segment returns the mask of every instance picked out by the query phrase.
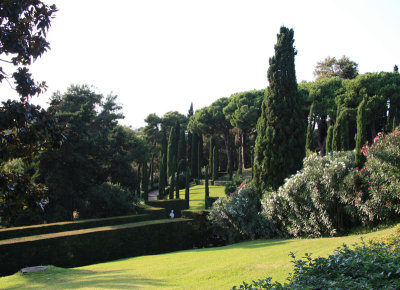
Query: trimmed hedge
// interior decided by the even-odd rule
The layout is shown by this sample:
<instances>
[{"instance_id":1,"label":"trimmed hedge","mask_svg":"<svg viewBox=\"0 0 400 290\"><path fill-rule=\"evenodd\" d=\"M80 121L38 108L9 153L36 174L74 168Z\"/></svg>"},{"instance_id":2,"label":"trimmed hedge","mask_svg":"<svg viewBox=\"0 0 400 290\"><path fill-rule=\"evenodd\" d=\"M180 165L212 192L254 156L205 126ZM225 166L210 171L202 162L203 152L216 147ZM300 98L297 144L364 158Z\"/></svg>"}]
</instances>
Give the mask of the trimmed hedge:
<instances>
[{"instance_id":1,"label":"trimmed hedge","mask_svg":"<svg viewBox=\"0 0 400 290\"><path fill-rule=\"evenodd\" d=\"M227 181L215 180L213 186L225 186L225 184L230 182L231 181ZM205 185L205 180L198 180L200 181L197 183L195 184L200 185Z\"/></svg>"},{"instance_id":2,"label":"trimmed hedge","mask_svg":"<svg viewBox=\"0 0 400 290\"><path fill-rule=\"evenodd\" d=\"M181 211L189 208L189 201L182 199L173 199L169 200L163 200L149 201L145 203L148 205L158 208L164 208L165 210L165 214L164 218L169 218L169 213L170 215L171 210L174 210L175 217L177 218L181 217Z\"/></svg>"},{"instance_id":3,"label":"trimmed hedge","mask_svg":"<svg viewBox=\"0 0 400 290\"><path fill-rule=\"evenodd\" d=\"M43 224L30 226L9 228L5 229L0 229L0 240L10 239L13 238L47 234L50 233L69 231L98 227L131 223L149 220L158 218L162 218L164 216L164 212L157 209L148 209L142 212L144 214L125 216L113 217L109 218L93 219L82 220L69 222L62 222L47 224Z\"/></svg>"},{"instance_id":4,"label":"trimmed hedge","mask_svg":"<svg viewBox=\"0 0 400 290\"><path fill-rule=\"evenodd\" d=\"M74 267L86 265L123 258L151 254L155 254L192 248L194 242L193 228L189 219L162 220L148 221L122 225L105 227L43 235L4 241L0 241L0 275L10 275L24 267L49 264L61 267Z\"/></svg>"}]
</instances>

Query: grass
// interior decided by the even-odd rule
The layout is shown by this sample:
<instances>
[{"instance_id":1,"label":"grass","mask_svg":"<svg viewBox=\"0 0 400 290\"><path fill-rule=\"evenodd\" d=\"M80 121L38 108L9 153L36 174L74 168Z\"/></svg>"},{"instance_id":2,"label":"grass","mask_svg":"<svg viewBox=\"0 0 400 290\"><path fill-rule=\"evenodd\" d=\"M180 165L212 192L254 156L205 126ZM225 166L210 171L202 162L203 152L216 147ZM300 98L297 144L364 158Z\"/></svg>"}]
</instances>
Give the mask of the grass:
<instances>
[{"instance_id":1,"label":"grass","mask_svg":"<svg viewBox=\"0 0 400 290\"><path fill-rule=\"evenodd\" d=\"M205 186L203 185L197 185L190 188L190 199L189 203L190 209L195 210L201 210L205 209ZM225 197L224 188L223 186L211 186L210 184L209 189L211 198L212 197Z\"/></svg>"},{"instance_id":2,"label":"grass","mask_svg":"<svg viewBox=\"0 0 400 290\"><path fill-rule=\"evenodd\" d=\"M0 289L22 288L27 289L70 289L81 288L92 289L96 288L109 289L156 289L160 288L175 289L228 289L234 285L238 285L244 281L249 281L271 276L276 280L283 282L292 268L288 254L297 251L300 258L304 253L313 253L313 256L327 256L337 247L344 243L349 244L359 242L361 237L368 239L388 235L394 232L395 228L391 228L361 235L353 235L339 238L263 240L249 241L223 247L190 250L159 255L145 256L126 259L76 268L67 269L52 267L42 272L30 273L23 275L19 272L11 276L0 278Z\"/></svg>"}]
</instances>

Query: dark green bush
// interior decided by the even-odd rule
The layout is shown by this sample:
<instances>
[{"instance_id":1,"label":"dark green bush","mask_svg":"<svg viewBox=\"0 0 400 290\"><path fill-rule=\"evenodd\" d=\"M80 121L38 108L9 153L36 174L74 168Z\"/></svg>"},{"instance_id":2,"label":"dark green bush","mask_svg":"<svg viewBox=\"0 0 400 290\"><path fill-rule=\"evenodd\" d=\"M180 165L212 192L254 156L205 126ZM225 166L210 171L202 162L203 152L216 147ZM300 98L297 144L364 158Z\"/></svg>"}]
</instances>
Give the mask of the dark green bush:
<instances>
[{"instance_id":1,"label":"dark green bush","mask_svg":"<svg viewBox=\"0 0 400 290\"><path fill-rule=\"evenodd\" d=\"M143 214L98 219L94 219L82 220L70 222L62 222L47 224L43 224L30 226L9 228L4 229L0 229L0 240L11 239L13 238L47 234L52 233L70 231L90 228L107 226L124 224L160 218L164 218L165 214L165 210L153 209L149 209L146 211L142 210Z\"/></svg>"},{"instance_id":2,"label":"dark green bush","mask_svg":"<svg viewBox=\"0 0 400 290\"><path fill-rule=\"evenodd\" d=\"M240 175L234 174L232 180L229 182L225 183L225 194L228 196L235 192L243 181L242 177Z\"/></svg>"},{"instance_id":3,"label":"dark green bush","mask_svg":"<svg viewBox=\"0 0 400 290\"><path fill-rule=\"evenodd\" d=\"M86 206L81 209L80 214L80 218L103 218L108 217L125 215L129 214L133 212L133 205L130 201L130 197L131 193L121 187L121 186L109 183L104 183L100 185L93 187L88 190L88 194Z\"/></svg>"},{"instance_id":4,"label":"dark green bush","mask_svg":"<svg viewBox=\"0 0 400 290\"><path fill-rule=\"evenodd\" d=\"M382 243L373 242L363 243L358 245L353 249L345 245L337 248L333 254L326 258L319 257L315 259L311 259L311 254L305 254L305 259L296 260L293 252L291 255L294 260L294 273L286 279L290 282L282 284L278 282L271 283L271 277L262 280L254 281L251 284L245 283L239 287L235 286L231 289L400 289L400 248Z\"/></svg>"},{"instance_id":5,"label":"dark green bush","mask_svg":"<svg viewBox=\"0 0 400 290\"><path fill-rule=\"evenodd\" d=\"M129 257L167 252L192 248L194 241L193 228L188 219L176 219L172 220L162 220L150 221L91 229L61 233L50 234L46 236L25 238L0 242L0 275L7 275L12 274L24 267L49 264L61 267L74 267Z\"/></svg>"}]
</instances>

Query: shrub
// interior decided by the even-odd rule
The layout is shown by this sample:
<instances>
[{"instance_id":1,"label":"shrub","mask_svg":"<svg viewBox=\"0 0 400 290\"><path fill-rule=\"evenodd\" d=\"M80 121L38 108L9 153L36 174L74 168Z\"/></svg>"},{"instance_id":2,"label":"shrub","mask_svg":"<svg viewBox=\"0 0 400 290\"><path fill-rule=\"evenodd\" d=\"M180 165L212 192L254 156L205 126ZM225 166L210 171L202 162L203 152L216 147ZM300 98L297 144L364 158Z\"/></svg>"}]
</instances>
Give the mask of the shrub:
<instances>
[{"instance_id":1,"label":"shrub","mask_svg":"<svg viewBox=\"0 0 400 290\"><path fill-rule=\"evenodd\" d=\"M260 202L255 188L248 184L245 184L229 197L225 198L220 198L213 203L210 213L208 217L214 234L229 242L233 242L245 239L254 239L260 237L270 237L270 233L274 232L270 229L271 223L262 218L260 212Z\"/></svg>"},{"instance_id":2,"label":"shrub","mask_svg":"<svg viewBox=\"0 0 400 290\"><path fill-rule=\"evenodd\" d=\"M229 196L237 190L240 184L242 184L243 180L241 176L240 175L234 174L231 181L227 183L225 183L225 193L228 197Z\"/></svg>"},{"instance_id":3,"label":"shrub","mask_svg":"<svg viewBox=\"0 0 400 290\"><path fill-rule=\"evenodd\" d=\"M109 183L104 183L100 185L90 188L88 192L88 199L85 207L81 210L80 214L81 218L99 218L126 215L133 212L133 205L130 201L130 193L126 190L121 187L121 186Z\"/></svg>"},{"instance_id":4,"label":"shrub","mask_svg":"<svg viewBox=\"0 0 400 290\"><path fill-rule=\"evenodd\" d=\"M304 165L303 169L286 180L284 185L274 192L267 192L262 199L263 215L280 230L276 234L284 236L301 236L318 237L326 235L333 236L344 230L357 221L358 213L357 209L353 205L354 200L352 176L352 172L354 167L354 154L351 152L334 152L323 157L313 154L304 159Z\"/></svg>"},{"instance_id":5,"label":"shrub","mask_svg":"<svg viewBox=\"0 0 400 290\"><path fill-rule=\"evenodd\" d=\"M293 253L290 254L294 260L294 272L286 279L290 282L282 284L278 282L271 283L271 277L262 280L254 281L250 284L245 283L237 287L235 286L231 289L399 289L400 285L400 248L380 243L370 241L369 243L362 242L353 249L345 245L337 248L333 254L326 258L319 257L315 259L311 259L311 254L305 254L305 259L296 260Z\"/></svg>"},{"instance_id":6,"label":"shrub","mask_svg":"<svg viewBox=\"0 0 400 290\"><path fill-rule=\"evenodd\" d=\"M400 181L400 130L399 127L392 132L384 135L379 132L372 145L363 147L362 152L366 157L367 160L363 168L358 171L358 175L361 180L361 185L355 193L356 205L363 213L364 222L373 221L391 220L400 214Z\"/></svg>"}]
</instances>

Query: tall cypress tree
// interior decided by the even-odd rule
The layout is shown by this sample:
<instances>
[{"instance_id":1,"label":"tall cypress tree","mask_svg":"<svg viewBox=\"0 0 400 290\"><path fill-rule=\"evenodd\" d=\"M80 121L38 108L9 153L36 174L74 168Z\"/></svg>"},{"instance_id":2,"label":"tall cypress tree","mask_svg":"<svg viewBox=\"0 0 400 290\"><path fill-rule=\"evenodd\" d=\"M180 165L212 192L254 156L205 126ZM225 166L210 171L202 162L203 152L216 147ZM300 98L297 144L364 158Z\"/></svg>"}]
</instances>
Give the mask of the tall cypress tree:
<instances>
[{"instance_id":1,"label":"tall cypress tree","mask_svg":"<svg viewBox=\"0 0 400 290\"><path fill-rule=\"evenodd\" d=\"M165 177L165 166L163 160L161 160L159 172L159 190L158 199L162 199L165 193L164 192L166 184Z\"/></svg>"},{"instance_id":2,"label":"tall cypress tree","mask_svg":"<svg viewBox=\"0 0 400 290\"><path fill-rule=\"evenodd\" d=\"M210 139L209 150L209 166L211 174L213 173L213 164L214 166L213 158L214 154L213 149L214 151L214 145L213 138L211 135Z\"/></svg>"},{"instance_id":3,"label":"tall cypress tree","mask_svg":"<svg viewBox=\"0 0 400 290\"><path fill-rule=\"evenodd\" d=\"M176 157L173 157L172 169L171 174L171 180L169 190L169 199L173 199L174 197L175 183L176 181L175 176L176 171L174 166Z\"/></svg>"},{"instance_id":4,"label":"tall cypress tree","mask_svg":"<svg viewBox=\"0 0 400 290\"><path fill-rule=\"evenodd\" d=\"M167 184L167 169L166 171L167 164L167 160L168 148L166 135L166 131L163 127L162 132L162 141L161 146L162 144L161 153L161 159L163 163L164 167L163 173L164 175L164 188Z\"/></svg>"},{"instance_id":5,"label":"tall cypress tree","mask_svg":"<svg viewBox=\"0 0 400 290\"><path fill-rule=\"evenodd\" d=\"M333 126L331 123L328 128L327 133L325 145L325 152L327 153L332 152L332 147L333 131Z\"/></svg>"},{"instance_id":6,"label":"tall cypress tree","mask_svg":"<svg viewBox=\"0 0 400 290\"><path fill-rule=\"evenodd\" d=\"M140 170L141 168L139 163L137 170L137 181L138 179L137 186L137 196L139 197L141 193L141 177Z\"/></svg>"},{"instance_id":7,"label":"tall cypress tree","mask_svg":"<svg viewBox=\"0 0 400 290\"><path fill-rule=\"evenodd\" d=\"M171 176L173 171L173 167L175 166L176 158L176 153L175 148L176 148L175 144L176 140L176 136L175 127L172 127L170 131L169 139L168 140L167 159L167 181L170 176Z\"/></svg>"},{"instance_id":8,"label":"tall cypress tree","mask_svg":"<svg viewBox=\"0 0 400 290\"><path fill-rule=\"evenodd\" d=\"M200 134L197 144L198 145L197 156L197 178L200 179L201 179L202 155L202 138Z\"/></svg>"},{"instance_id":9,"label":"tall cypress tree","mask_svg":"<svg viewBox=\"0 0 400 290\"><path fill-rule=\"evenodd\" d=\"M218 177L218 151L215 145L213 148L213 158L212 175L212 181L214 182Z\"/></svg>"},{"instance_id":10,"label":"tall cypress tree","mask_svg":"<svg viewBox=\"0 0 400 290\"><path fill-rule=\"evenodd\" d=\"M193 178L197 178L198 174L197 175L198 164L197 166L198 148L198 137L196 133L193 133L192 135L192 139L191 158L191 177Z\"/></svg>"},{"instance_id":11,"label":"tall cypress tree","mask_svg":"<svg viewBox=\"0 0 400 290\"><path fill-rule=\"evenodd\" d=\"M257 136L255 150L254 175L255 185L262 190L269 188L275 189L282 185L285 178L291 174L295 173L302 165L302 161L305 154L305 122L303 121L302 110L303 105L301 97L298 92L296 79L294 59L297 52L294 46L294 30L281 26L280 32L277 36L277 43L275 46L275 55L269 59L270 66L268 70L268 74L269 88L262 106L262 113L257 123Z\"/></svg>"},{"instance_id":12,"label":"tall cypress tree","mask_svg":"<svg viewBox=\"0 0 400 290\"><path fill-rule=\"evenodd\" d=\"M208 205L209 189L209 180L208 176L209 172L209 167L210 166L206 165L205 172L205 209L208 209Z\"/></svg>"},{"instance_id":13,"label":"tall cypress tree","mask_svg":"<svg viewBox=\"0 0 400 290\"><path fill-rule=\"evenodd\" d=\"M177 173L182 172L185 170L186 166L186 141L185 130L181 129L180 132L179 142L178 147L178 168Z\"/></svg>"},{"instance_id":14,"label":"tall cypress tree","mask_svg":"<svg viewBox=\"0 0 400 290\"><path fill-rule=\"evenodd\" d=\"M154 155L152 155L150 169L150 186L152 191L154 187L154 176L153 178L154 172Z\"/></svg>"},{"instance_id":15,"label":"tall cypress tree","mask_svg":"<svg viewBox=\"0 0 400 290\"><path fill-rule=\"evenodd\" d=\"M363 165L365 161L365 157L364 156L361 152L362 147L364 144L366 140L366 124L365 103L365 99L363 99L363 100L358 107L357 112L357 126L356 143L356 147L355 162L357 167L361 168Z\"/></svg>"},{"instance_id":16,"label":"tall cypress tree","mask_svg":"<svg viewBox=\"0 0 400 290\"><path fill-rule=\"evenodd\" d=\"M310 107L309 115L308 119L308 123L306 137L306 154L307 152L312 150L311 145L312 145L313 129L314 131L313 122L313 118L314 102L313 102Z\"/></svg>"},{"instance_id":17,"label":"tall cypress tree","mask_svg":"<svg viewBox=\"0 0 400 290\"><path fill-rule=\"evenodd\" d=\"M192 150L192 134L189 130L188 132L187 137L187 162L188 166L191 166ZM193 108L193 103L191 103L188 113L187 118L188 116L188 120L192 117L194 113Z\"/></svg>"},{"instance_id":18,"label":"tall cypress tree","mask_svg":"<svg viewBox=\"0 0 400 290\"><path fill-rule=\"evenodd\" d=\"M185 177L185 200L187 200L189 204L189 190L190 190L189 187L189 170L190 169L186 168Z\"/></svg>"},{"instance_id":19,"label":"tall cypress tree","mask_svg":"<svg viewBox=\"0 0 400 290\"><path fill-rule=\"evenodd\" d=\"M148 201L148 176L147 167L147 163L146 160L143 164L142 175L142 187L144 194L144 200L147 201Z\"/></svg>"}]
</instances>

